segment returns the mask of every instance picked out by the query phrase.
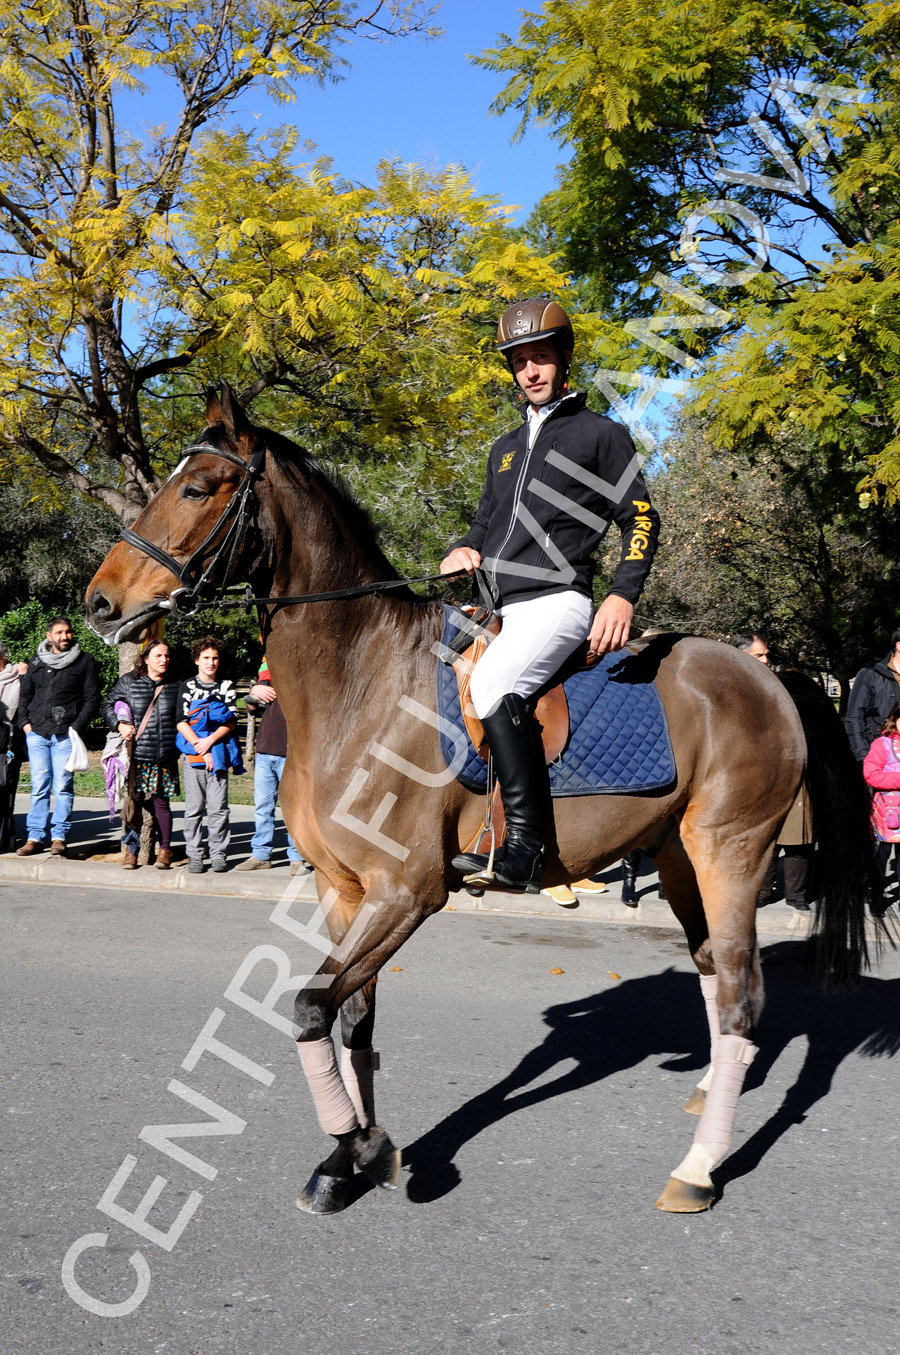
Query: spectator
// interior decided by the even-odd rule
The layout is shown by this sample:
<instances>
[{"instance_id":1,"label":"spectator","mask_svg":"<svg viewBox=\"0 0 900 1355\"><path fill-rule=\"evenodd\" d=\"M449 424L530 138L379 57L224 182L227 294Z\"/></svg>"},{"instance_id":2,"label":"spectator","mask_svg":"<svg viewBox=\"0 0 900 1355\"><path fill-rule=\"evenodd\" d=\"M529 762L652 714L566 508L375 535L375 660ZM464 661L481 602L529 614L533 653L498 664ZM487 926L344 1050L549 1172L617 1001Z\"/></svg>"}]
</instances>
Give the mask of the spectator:
<instances>
[{"instance_id":1,"label":"spectator","mask_svg":"<svg viewBox=\"0 0 900 1355\"><path fill-rule=\"evenodd\" d=\"M24 736L14 722L19 700L21 676L27 671L27 664L11 664L7 646L0 641L0 852L9 852L15 848L15 823L14 819L15 797L25 745Z\"/></svg>"},{"instance_id":2,"label":"spectator","mask_svg":"<svg viewBox=\"0 0 900 1355\"><path fill-rule=\"evenodd\" d=\"M769 664L769 648L766 640L756 632L748 631L738 635L734 646L765 664Z\"/></svg>"},{"instance_id":3,"label":"spectator","mask_svg":"<svg viewBox=\"0 0 900 1355\"><path fill-rule=\"evenodd\" d=\"M254 770L254 795L255 829L251 844L251 855L235 869L242 871L269 869L275 828L275 810L287 752L287 726L264 659L256 683L250 690L248 699L263 704L264 708L256 743ZM307 867L288 834L287 852L292 877Z\"/></svg>"},{"instance_id":4,"label":"spectator","mask_svg":"<svg viewBox=\"0 0 900 1355\"><path fill-rule=\"evenodd\" d=\"M97 665L76 643L69 618L59 616L50 621L45 638L21 679L16 720L26 739L32 786L30 808L26 822L28 838L17 854L25 857L43 851L49 823L51 841L50 856L65 857L74 797L73 773L65 768L72 752L70 728L83 738L99 706L100 692ZM55 802L51 819L51 784Z\"/></svg>"},{"instance_id":5,"label":"spectator","mask_svg":"<svg viewBox=\"0 0 900 1355\"><path fill-rule=\"evenodd\" d=\"M809 886L814 849L814 833L808 794L803 782L781 830L758 895L757 907L769 904L774 899L779 851L784 851L784 882L786 903L798 911L810 911ZM735 643L737 647L768 666L769 661L767 641L756 632L748 631L739 636Z\"/></svg>"},{"instance_id":6,"label":"spectator","mask_svg":"<svg viewBox=\"0 0 900 1355\"><path fill-rule=\"evenodd\" d=\"M848 704L845 723L853 751L860 764L864 761L874 740L878 738L893 706L900 697L900 627L891 635L891 649L883 659L861 670L854 680Z\"/></svg>"},{"instance_id":7,"label":"spectator","mask_svg":"<svg viewBox=\"0 0 900 1355\"><path fill-rule=\"evenodd\" d=\"M203 873L202 818L206 812L209 849L213 872L227 871L227 853L230 840L230 823L228 801L228 766L234 765L233 758L214 757L213 749L230 737L236 727L237 697L233 682L218 676L224 644L214 636L205 636L192 646L192 658L197 666L197 675L181 685L178 698L178 731L191 751L184 756L185 799L184 832L191 874ZM224 717L205 733L196 722L212 712Z\"/></svg>"},{"instance_id":8,"label":"spectator","mask_svg":"<svg viewBox=\"0 0 900 1355\"><path fill-rule=\"evenodd\" d=\"M171 797L179 792L176 742L178 683L168 675L170 652L166 641L153 641L137 659L132 672L120 676L103 705L103 715L108 727L119 732L131 746L129 777L130 799L123 810L124 833L122 867L129 870L137 868L144 807L149 810L160 844L155 866L161 870L169 869L172 861L171 841L172 827Z\"/></svg>"},{"instance_id":9,"label":"spectator","mask_svg":"<svg viewBox=\"0 0 900 1355\"><path fill-rule=\"evenodd\" d=\"M892 707L882 728L881 735L874 740L864 761L863 770L867 784L875 790L872 808L872 825L876 843L876 855L882 874L886 877L892 850L894 854L894 873L900 890L900 862L897 855L900 842L900 727L900 701Z\"/></svg>"}]
</instances>

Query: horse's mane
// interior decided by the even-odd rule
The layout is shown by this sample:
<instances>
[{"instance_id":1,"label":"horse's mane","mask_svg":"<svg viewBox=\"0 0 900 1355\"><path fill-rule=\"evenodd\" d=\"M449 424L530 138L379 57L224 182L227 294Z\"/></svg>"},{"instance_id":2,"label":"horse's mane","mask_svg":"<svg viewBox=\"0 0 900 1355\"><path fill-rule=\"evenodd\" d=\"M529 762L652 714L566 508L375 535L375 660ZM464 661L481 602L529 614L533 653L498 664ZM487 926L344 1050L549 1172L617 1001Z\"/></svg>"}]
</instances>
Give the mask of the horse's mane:
<instances>
[{"instance_id":1,"label":"horse's mane","mask_svg":"<svg viewBox=\"0 0 900 1355\"><path fill-rule=\"evenodd\" d=\"M272 452L281 468L289 475L299 472L304 482L310 483L324 495L361 550L381 572L380 578L391 579L400 577L397 570L384 553L379 541L379 528L368 509L359 501L344 479L333 469L325 469L310 452L287 437L272 430L260 428L256 431L264 436L267 448Z\"/></svg>"}]
</instances>

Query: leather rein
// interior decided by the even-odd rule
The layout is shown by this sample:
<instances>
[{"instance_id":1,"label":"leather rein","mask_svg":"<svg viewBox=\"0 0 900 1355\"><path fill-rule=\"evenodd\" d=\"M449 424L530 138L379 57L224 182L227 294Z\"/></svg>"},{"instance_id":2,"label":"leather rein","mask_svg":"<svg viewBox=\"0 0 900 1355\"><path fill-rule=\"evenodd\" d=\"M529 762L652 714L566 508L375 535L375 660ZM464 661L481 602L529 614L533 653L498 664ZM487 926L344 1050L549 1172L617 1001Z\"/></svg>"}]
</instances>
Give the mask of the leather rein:
<instances>
[{"instance_id":1,"label":"leather rein","mask_svg":"<svg viewBox=\"0 0 900 1355\"><path fill-rule=\"evenodd\" d=\"M170 593L165 608L174 615L192 616L205 609L241 606L248 612L252 606L290 606L322 601L350 599L372 594L376 595L413 584L447 581L466 576L467 571L382 581L331 591L297 596L254 596L248 584L241 597L227 597L228 582L253 514L253 489L261 474L265 462L266 447L257 448L248 461L231 452L203 443L194 443L182 450L182 462L193 455L206 454L217 456L241 468L244 473L243 481L204 540L183 563L127 526L121 529L120 538L161 564L179 580L179 586ZM475 574L485 610L492 614L498 600L482 570L476 569ZM223 558L225 567L214 598L202 600L201 593L209 585ZM207 565L203 566L203 558L212 548L213 554Z\"/></svg>"}]
</instances>

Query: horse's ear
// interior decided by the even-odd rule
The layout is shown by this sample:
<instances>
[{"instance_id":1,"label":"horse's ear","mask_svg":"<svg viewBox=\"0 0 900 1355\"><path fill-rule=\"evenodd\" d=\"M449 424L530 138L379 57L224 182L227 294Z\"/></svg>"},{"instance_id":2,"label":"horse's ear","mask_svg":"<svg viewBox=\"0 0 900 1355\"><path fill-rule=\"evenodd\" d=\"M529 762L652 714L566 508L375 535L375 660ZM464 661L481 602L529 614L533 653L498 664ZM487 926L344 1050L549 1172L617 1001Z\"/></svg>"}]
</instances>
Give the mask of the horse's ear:
<instances>
[{"instance_id":1,"label":"horse's ear","mask_svg":"<svg viewBox=\"0 0 900 1355\"><path fill-rule=\"evenodd\" d=\"M223 421L223 414L218 394L214 388L208 387L206 394L206 414L208 427L211 427Z\"/></svg>"},{"instance_id":2,"label":"horse's ear","mask_svg":"<svg viewBox=\"0 0 900 1355\"><path fill-rule=\"evenodd\" d=\"M223 381L222 386L220 405L221 413L220 417L233 441L237 442L242 440L249 443L253 441L254 433L252 426L246 416L242 407L227 382Z\"/></svg>"}]
</instances>

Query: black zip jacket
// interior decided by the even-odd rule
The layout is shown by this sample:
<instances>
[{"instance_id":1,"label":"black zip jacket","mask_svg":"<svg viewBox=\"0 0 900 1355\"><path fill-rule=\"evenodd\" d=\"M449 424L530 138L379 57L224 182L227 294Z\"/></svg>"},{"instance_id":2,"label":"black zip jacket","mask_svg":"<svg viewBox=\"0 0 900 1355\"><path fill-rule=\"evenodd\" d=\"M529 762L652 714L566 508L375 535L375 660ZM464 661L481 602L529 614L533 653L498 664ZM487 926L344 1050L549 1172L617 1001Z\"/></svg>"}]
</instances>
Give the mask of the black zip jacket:
<instances>
[{"instance_id":1,"label":"black zip jacket","mask_svg":"<svg viewBox=\"0 0 900 1355\"><path fill-rule=\"evenodd\" d=\"M489 456L485 487L470 531L450 549L465 545L480 552L483 566L496 581L502 603L522 601L546 594L573 589L591 598L594 567L593 555L613 519L622 533L622 551L610 591L634 604L640 595L658 544L659 516L651 506L632 439L624 426L588 410L582 392L565 397L542 423L529 451L527 422L497 440Z\"/></svg>"},{"instance_id":2,"label":"black zip jacket","mask_svg":"<svg viewBox=\"0 0 900 1355\"><path fill-rule=\"evenodd\" d=\"M900 683L888 663L889 653L885 659L861 670L854 680L845 717L845 726L854 754L861 763L869 751L871 744L881 733L881 728L894 705L900 701Z\"/></svg>"},{"instance_id":3,"label":"black zip jacket","mask_svg":"<svg viewBox=\"0 0 900 1355\"><path fill-rule=\"evenodd\" d=\"M69 727L84 735L100 704L100 688L97 665L93 659L82 651L72 663L60 670L45 665L37 655L29 662L28 669L21 681L19 700L15 718L20 729L29 723L34 732L43 737L67 737Z\"/></svg>"},{"instance_id":4,"label":"black zip jacket","mask_svg":"<svg viewBox=\"0 0 900 1355\"><path fill-rule=\"evenodd\" d=\"M117 729L119 721L114 711L114 704L120 700L125 701L131 710L136 731L157 687L162 688L147 726L137 743L134 754L137 761L161 764L174 764L179 756L175 743L179 714L177 701L180 685L176 678L167 678L156 684L145 674L132 673L121 675L103 704L102 710L103 718L110 729Z\"/></svg>"}]
</instances>

